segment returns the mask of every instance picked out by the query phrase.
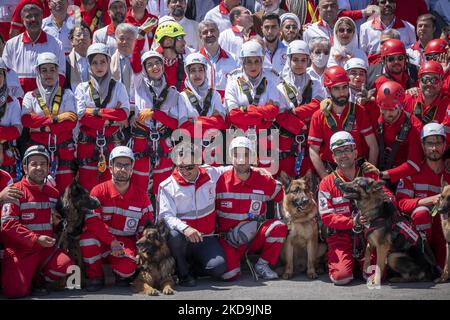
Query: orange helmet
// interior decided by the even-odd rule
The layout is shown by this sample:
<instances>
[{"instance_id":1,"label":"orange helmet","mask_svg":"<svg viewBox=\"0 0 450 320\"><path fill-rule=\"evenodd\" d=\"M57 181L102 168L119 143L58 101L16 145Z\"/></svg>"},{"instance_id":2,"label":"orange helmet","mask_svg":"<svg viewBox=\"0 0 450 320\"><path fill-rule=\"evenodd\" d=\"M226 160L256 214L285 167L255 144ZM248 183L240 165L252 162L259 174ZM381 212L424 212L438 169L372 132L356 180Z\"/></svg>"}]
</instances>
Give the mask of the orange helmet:
<instances>
[{"instance_id":1,"label":"orange helmet","mask_svg":"<svg viewBox=\"0 0 450 320\"><path fill-rule=\"evenodd\" d=\"M430 41L429 41L425 48L425 55L432 54L439 54L444 53L446 52L446 48L448 44L447 41L446 41L442 39L434 39Z\"/></svg>"},{"instance_id":2,"label":"orange helmet","mask_svg":"<svg viewBox=\"0 0 450 320\"><path fill-rule=\"evenodd\" d=\"M405 91L401 85L397 82L393 81L388 81L383 83L378 90L376 98L376 102L379 107L383 109L394 109L398 105L404 102L405 96Z\"/></svg>"},{"instance_id":3,"label":"orange helmet","mask_svg":"<svg viewBox=\"0 0 450 320\"><path fill-rule=\"evenodd\" d=\"M444 72L443 68L441 64L433 60L431 60L422 64L420 68L418 73L419 77L423 74L426 73L431 73L436 74L442 77L444 76Z\"/></svg>"},{"instance_id":4,"label":"orange helmet","mask_svg":"<svg viewBox=\"0 0 450 320\"><path fill-rule=\"evenodd\" d=\"M406 55L406 50L404 45L401 40L395 39L389 39L382 44L380 49L381 53L381 57L384 57L392 55L397 55L401 54Z\"/></svg>"},{"instance_id":5,"label":"orange helmet","mask_svg":"<svg viewBox=\"0 0 450 320\"><path fill-rule=\"evenodd\" d=\"M327 87L332 87L341 84L345 83L349 83L350 81L344 68L343 68L339 66L333 66L328 68L327 68L324 73L324 86Z\"/></svg>"}]
</instances>

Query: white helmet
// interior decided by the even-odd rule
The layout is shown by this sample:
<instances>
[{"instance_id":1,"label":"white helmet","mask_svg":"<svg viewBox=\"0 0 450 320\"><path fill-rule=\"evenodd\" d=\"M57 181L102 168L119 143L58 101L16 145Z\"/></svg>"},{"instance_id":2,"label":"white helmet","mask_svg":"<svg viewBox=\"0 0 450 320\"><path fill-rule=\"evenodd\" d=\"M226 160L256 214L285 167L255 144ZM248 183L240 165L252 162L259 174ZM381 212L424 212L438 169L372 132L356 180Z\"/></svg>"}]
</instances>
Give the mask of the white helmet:
<instances>
[{"instance_id":1,"label":"white helmet","mask_svg":"<svg viewBox=\"0 0 450 320\"><path fill-rule=\"evenodd\" d=\"M367 73L368 67L366 63L363 59L359 58L351 58L345 63L344 67L345 71L347 71L351 69L362 69L366 71Z\"/></svg>"},{"instance_id":2,"label":"white helmet","mask_svg":"<svg viewBox=\"0 0 450 320\"><path fill-rule=\"evenodd\" d=\"M233 139L230 144L229 149L230 154L232 155L232 152L234 148L247 148L252 154L255 150L255 147L251 140L248 138L244 136L238 136Z\"/></svg>"},{"instance_id":3,"label":"white helmet","mask_svg":"<svg viewBox=\"0 0 450 320\"><path fill-rule=\"evenodd\" d=\"M443 136L445 140L446 136L446 134L444 126L442 124L436 123L432 122L434 123L429 123L424 126L421 132L421 140L429 136L437 135L442 136Z\"/></svg>"},{"instance_id":4,"label":"white helmet","mask_svg":"<svg viewBox=\"0 0 450 320\"><path fill-rule=\"evenodd\" d=\"M0 69L8 70L7 69L7 67L3 59L0 57Z\"/></svg>"},{"instance_id":5,"label":"white helmet","mask_svg":"<svg viewBox=\"0 0 450 320\"><path fill-rule=\"evenodd\" d=\"M58 60L58 59L55 54L54 54L50 52L45 52L38 54L36 67L38 67L44 64L55 64L57 67L59 63Z\"/></svg>"},{"instance_id":6,"label":"white helmet","mask_svg":"<svg viewBox=\"0 0 450 320\"><path fill-rule=\"evenodd\" d=\"M185 72L188 73L188 67L191 65L196 64L200 64L204 65L205 69L208 68L208 62L206 58L201 54L197 52L196 52L189 54L185 59Z\"/></svg>"},{"instance_id":7,"label":"white helmet","mask_svg":"<svg viewBox=\"0 0 450 320\"><path fill-rule=\"evenodd\" d=\"M150 58L157 58L163 61L163 56L159 53L157 51L151 50L144 53L141 58L141 63L143 67L145 62L145 61Z\"/></svg>"},{"instance_id":8,"label":"white helmet","mask_svg":"<svg viewBox=\"0 0 450 320\"><path fill-rule=\"evenodd\" d=\"M247 41L242 45L241 50L239 54L239 58L244 59L242 58L251 57L264 57L265 55L262 47L258 42L254 41Z\"/></svg>"},{"instance_id":9,"label":"white helmet","mask_svg":"<svg viewBox=\"0 0 450 320\"><path fill-rule=\"evenodd\" d=\"M305 41L301 40L293 40L289 45L287 49L287 55L298 54L305 54L309 56L310 54L309 48L307 43Z\"/></svg>"},{"instance_id":10,"label":"white helmet","mask_svg":"<svg viewBox=\"0 0 450 320\"><path fill-rule=\"evenodd\" d=\"M333 134L330 139L330 150L332 151L337 148L349 145L355 145L355 142L353 136L348 132L344 131L340 131Z\"/></svg>"},{"instance_id":11,"label":"white helmet","mask_svg":"<svg viewBox=\"0 0 450 320\"><path fill-rule=\"evenodd\" d=\"M107 46L105 44L101 43L92 43L88 48L87 53L87 57L97 54L101 54L105 55L110 58L111 57Z\"/></svg>"},{"instance_id":12,"label":"white helmet","mask_svg":"<svg viewBox=\"0 0 450 320\"><path fill-rule=\"evenodd\" d=\"M111 152L109 156L109 165L111 166L114 159L120 157L126 157L131 159L134 164L135 159L133 151L130 148L126 146L116 146Z\"/></svg>"}]
</instances>

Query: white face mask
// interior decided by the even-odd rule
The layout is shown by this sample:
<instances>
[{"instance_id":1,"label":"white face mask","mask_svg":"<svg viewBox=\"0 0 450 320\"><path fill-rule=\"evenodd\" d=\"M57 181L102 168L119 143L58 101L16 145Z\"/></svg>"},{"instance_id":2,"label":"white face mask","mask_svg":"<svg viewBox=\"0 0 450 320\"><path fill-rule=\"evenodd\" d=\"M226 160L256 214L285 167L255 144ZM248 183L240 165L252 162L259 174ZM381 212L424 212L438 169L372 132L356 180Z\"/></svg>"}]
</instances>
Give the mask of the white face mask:
<instances>
[{"instance_id":1,"label":"white face mask","mask_svg":"<svg viewBox=\"0 0 450 320\"><path fill-rule=\"evenodd\" d=\"M311 54L311 59L312 61L317 67L322 68L326 66L329 58L329 55L325 55L322 53L318 55Z\"/></svg>"}]
</instances>

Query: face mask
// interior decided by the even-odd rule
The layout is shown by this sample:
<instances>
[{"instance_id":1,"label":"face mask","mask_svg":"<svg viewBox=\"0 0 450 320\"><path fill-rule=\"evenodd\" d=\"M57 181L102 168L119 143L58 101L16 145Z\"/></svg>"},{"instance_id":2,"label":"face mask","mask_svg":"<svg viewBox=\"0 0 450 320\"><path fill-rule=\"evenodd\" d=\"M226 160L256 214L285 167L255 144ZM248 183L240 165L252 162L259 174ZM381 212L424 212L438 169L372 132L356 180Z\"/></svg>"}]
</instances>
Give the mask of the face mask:
<instances>
[{"instance_id":1,"label":"face mask","mask_svg":"<svg viewBox=\"0 0 450 320\"><path fill-rule=\"evenodd\" d=\"M322 53L318 55L311 55L312 62L318 67L321 68L325 67L328 61L329 57L329 55L325 55Z\"/></svg>"}]
</instances>

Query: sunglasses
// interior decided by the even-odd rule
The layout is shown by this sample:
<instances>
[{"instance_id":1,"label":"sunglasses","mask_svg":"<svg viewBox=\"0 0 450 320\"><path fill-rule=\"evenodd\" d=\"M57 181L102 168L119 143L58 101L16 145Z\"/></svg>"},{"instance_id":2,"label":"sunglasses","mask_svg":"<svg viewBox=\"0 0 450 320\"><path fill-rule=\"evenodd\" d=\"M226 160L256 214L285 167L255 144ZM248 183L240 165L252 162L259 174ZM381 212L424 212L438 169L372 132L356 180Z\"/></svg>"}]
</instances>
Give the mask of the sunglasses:
<instances>
[{"instance_id":1,"label":"sunglasses","mask_svg":"<svg viewBox=\"0 0 450 320\"><path fill-rule=\"evenodd\" d=\"M289 30L291 29L296 30L298 29L298 26L296 25L287 25L283 27Z\"/></svg>"},{"instance_id":2,"label":"sunglasses","mask_svg":"<svg viewBox=\"0 0 450 320\"><path fill-rule=\"evenodd\" d=\"M380 5L386 5L387 3L394 4L397 2L394 0L382 0L377 3Z\"/></svg>"},{"instance_id":3,"label":"sunglasses","mask_svg":"<svg viewBox=\"0 0 450 320\"><path fill-rule=\"evenodd\" d=\"M339 28L338 31L340 33L347 33L349 34L354 32L353 29L349 28Z\"/></svg>"},{"instance_id":4,"label":"sunglasses","mask_svg":"<svg viewBox=\"0 0 450 320\"><path fill-rule=\"evenodd\" d=\"M436 54L430 54L426 55L426 60L428 61L432 60L436 61L439 58L440 54L438 53L434 53Z\"/></svg>"},{"instance_id":5,"label":"sunglasses","mask_svg":"<svg viewBox=\"0 0 450 320\"><path fill-rule=\"evenodd\" d=\"M435 86L439 84L440 80L441 79L437 76L424 76L420 78L420 82L425 85L430 84Z\"/></svg>"},{"instance_id":6,"label":"sunglasses","mask_svg":"<svg viewBox=\"0 0 450 320\"><path fill-rule=\"evenodd\" d=\"M396 55L398 56L392 55L394 56L389 56L387 57L387 61L391 63L395 61L396 60L400 62L403 62L401 61L405 60L405 56L403 55Z\"/></svg>"},{"instance_id":7,"label":"sunglasses","mask_svg":"<svg viewBox=\"0 0 450 320\"><path fill-rule=\"evenodd\" d=\"M192 171L195 167L195 165L179 165L178 168L180 170L188 171Z\"/></svg>"},{"instance_id":8,"label":"sunglasses","mask_svg":"<svg viewBox=\"0 0 450 320\"><path fill-rule=\"evenodd\" d=\"M316 55L324 54L325 55L329 55L329 51L322 51L318 50L320 51L314 51L313 53Z\"/></svg>"}]
</instances>

